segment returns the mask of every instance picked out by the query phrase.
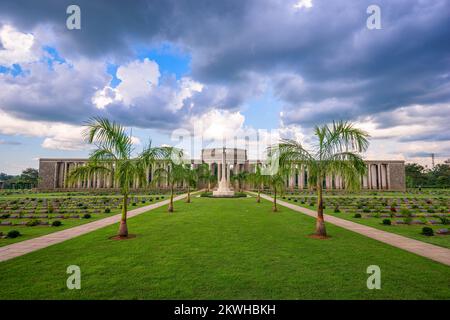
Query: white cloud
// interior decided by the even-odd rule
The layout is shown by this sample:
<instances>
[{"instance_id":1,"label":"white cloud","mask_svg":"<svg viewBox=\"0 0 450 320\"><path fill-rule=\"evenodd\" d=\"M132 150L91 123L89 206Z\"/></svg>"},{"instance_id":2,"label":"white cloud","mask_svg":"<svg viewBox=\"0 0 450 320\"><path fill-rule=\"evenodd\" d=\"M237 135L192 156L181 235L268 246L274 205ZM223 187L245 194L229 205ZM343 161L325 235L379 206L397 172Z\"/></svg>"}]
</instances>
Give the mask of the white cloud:
<instances>
[{"instance_id":1,"label":"white cloud","mask_svg":"<svg viewBox=\"0 0 450 320\"><path fill-rule=\"evenodd\" d=\"M304 8L307 9L311 8L313 5L312 0L300 0L295 4L293 5L294 9L299 10Z\"/></svg>"},{"instance_id":2,"label":"white cloud","mask_svg":"<svg viewBox=\"0 0 450 320\"><path fill-rule=\"evenodd\" d=\"M37 50L33 47L35 43L34 36L30 34L23 33L16 30L10 25L4 25L0 30L0 42L3 48L4 49L0 49L0 65L11 67L14 64L29 63L37 60L38 58Z\"/></svg>"},{"instance_id":3,"label":"white cloud","mask_svg":"<svg viewBox=\"0 0 450 320\"><path fill-rule=\"evenodd\" d=\"M175 111L181 109L183 106L183 101L188 98L192 97L192 95L196 92L201 92L203 89L203 84L200 83L195 81L188 77L183 77L179 82L179 87L178 92L176 92L175 96L171 105L172 110ZM189 107L194 107L194 104Z\"/></svg>"},{"instance_id":4,"label":"white cloud","mask_svg":"<svg viewBox=\"0 0 450 320\"><path fill-rule=\"evenodd\" d=\"M137 137L135 136L131 136L131 141L133 145L141 145L141 140Z\"/></svg>"},{"instance_id":5,"label":"white cloud","mask_svg":"<svg viewBox=\"0 0 450 320\"><path fill-rule=\"evenodd\" d=\"M99 109L103 109L108 105L112 103L117 100L119 101L123 99L121 95L118 92L118 91L113 88L109 86L106 86L102 89L97 91L92 98L92 103Z\"/></svg>"},{"instance_id":6,"label":"white cloud","mask_svg":"<svg viewBox=\"0 0 450 320\"><path fill-rule=\"evenodd\" d=\"M124 66L120 66L117 71L117 78L123 81L115 88L120 98L126 105L132 105L135 99L145 96L150 93L152 89L158 86L160 76L159 67L157 63L147 58L142 61L134 61Z\"/></svg>"},{"instance_id":7,"label":"white cloud","mask_svg":"<svg viewBox=\"0 0 450 320\"><path fill-rule=\"evenodd\" d=\"M45 138L41 146L48 149L71 150L77 150L86 149L87 145L82 141L82 127L60 123L45 122L19 119L4 112L0 111L0 133L7 135L20 135L32 137L43 137Z\"/></svg>"},{"instance_id":8,"label":"white cloud","mask_svg":"<svg viewBox=\"0 0 450 320\"><path fill-rule=\"evenodd\" d=\"M221 110L213 109L208 112L203 114L200 116L192 117L190 121L195 130L196 134L202 135L204 139L211 139L220 141L224 138L229 139L233 138L241 130L242 130L245 118L240 112L232 112L225 110Z\"/></svg>"}]
</instances>

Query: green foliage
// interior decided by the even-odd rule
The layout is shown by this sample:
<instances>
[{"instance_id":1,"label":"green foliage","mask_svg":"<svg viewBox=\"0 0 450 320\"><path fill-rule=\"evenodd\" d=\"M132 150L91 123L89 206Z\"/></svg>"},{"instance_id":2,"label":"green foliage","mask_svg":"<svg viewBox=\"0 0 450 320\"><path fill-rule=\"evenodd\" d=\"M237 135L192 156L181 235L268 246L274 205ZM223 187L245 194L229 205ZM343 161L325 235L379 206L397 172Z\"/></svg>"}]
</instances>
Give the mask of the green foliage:
<instances>
[{"instance_id":1,"label":"green foliage","mask_svg":"<svg viewBox=\"0 0 450 320\"><path fill-rule=\"evenodd\" d=\"M415 163L405 164L405 170L407 187L411 188L424 187L450 187L450 166L447 164L437 164L433 169L427 169L420 165Z\"/></svg>"},{"instance_id":2,"label":"green foliage","mask_svg":"<svg viewBox=\"0 0 450 320\"><path fill-rule=\"evenodd\" d=\"M56 221L53 221L51 225L55 227L61 226L62 224L63 223L59 220L54 220Z\"/></svg>"},{"instance_id":3,"label":"green foliage","mask_svg":"<svg viewBox=\"0 0 450 320\"><path fill-rule=\"evenodd\" d=\"M90 219L91 218L91 214L87 213L85 214L84 214L82 218L85 219Z\"/></svg>"},{"instance_id":4,"label":"green foliage","mask_svg":"<svg viewBox=\"0 0 450 320\"><path fill-rule=\"evenodd\" d=\"M18 230L12 230L7 233L7 238L16 238L22 235L21 234Z\"/></svg>"},{"instance_id":5,"label":"green foliage","mask_svg":"<svg viewBox=\"0 0 450 320\"><path fill-rule=\"evenodd\" d=\"M27 226L31 227L36 226L40 224L40 220L34 219L29 221L26 223L26 227Z\"/></svg>"},{"instance_id":6,"label":"green foliage","mask_svg":"<svg viewBox=\"0 0 450 320\"><path fill-rule=\"evenodd\" d=\"M356 213L355 215L354 213L354 218L361 218L362 217L360 213Z\"/></svg>"},{"instance_id":7,"label":"green foliage","mask_svg":"<svg viewBox=\"0 0 450 320\"><path fill-rule=\"evenodd\" d=\"M423 227L422 230L422 234L428 236L433 236L434 234L434 232L432 228L430 227Z\"/></svg>"},{"instance_id":8,"label":"green foliage","mask_svg":"<svg viewBox=\"0 0 450 320\"><path fill-rule=\"evenodd\" d=\"M389 219L383 219L382 224L385 225L391 225L391 220Z\"/></svg>"}]
</instances>

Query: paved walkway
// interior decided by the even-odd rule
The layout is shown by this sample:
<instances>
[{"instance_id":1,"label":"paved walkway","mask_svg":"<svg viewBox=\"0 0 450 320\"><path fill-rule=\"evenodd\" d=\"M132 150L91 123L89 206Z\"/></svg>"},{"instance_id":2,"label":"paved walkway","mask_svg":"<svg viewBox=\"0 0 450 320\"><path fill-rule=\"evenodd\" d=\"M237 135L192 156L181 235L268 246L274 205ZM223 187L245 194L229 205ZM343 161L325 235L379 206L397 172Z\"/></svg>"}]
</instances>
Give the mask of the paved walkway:
<instances>
[{"instance_id":1,"label":"paved walkway","mask_svg":"<svg viewBox=\"0 0 450 320\"><path fill-rule=\"evenodd\" d=\"M4 261L32 252L67 240L116 223L120 221L121 214L117 214L109 217L57 232L5 246L0 247L0 262ZM169 199L129 211L127 217L130 218L160 207L169 204ZM182 199L187 196L184 194L173 198L176 201Z\"/></svg>"},{"instance_id":2,"label":"paved walkway","mask_svg":"<svg viewBox=\"0 0 450 320\"><path fill-rule=\"evenodd\" d=\"M442 263L450 266L450 249L430 244L420 241L384 231L336 217L330 215L324 214L325 220L327 222L346 229L393 246L416 254ZM283 201L277 199L278 204L298 212L311 216L315 218L318 212ZM272 202L273 198L267 195L261 194L261 197Z\"/></svg>"}]
</instances>

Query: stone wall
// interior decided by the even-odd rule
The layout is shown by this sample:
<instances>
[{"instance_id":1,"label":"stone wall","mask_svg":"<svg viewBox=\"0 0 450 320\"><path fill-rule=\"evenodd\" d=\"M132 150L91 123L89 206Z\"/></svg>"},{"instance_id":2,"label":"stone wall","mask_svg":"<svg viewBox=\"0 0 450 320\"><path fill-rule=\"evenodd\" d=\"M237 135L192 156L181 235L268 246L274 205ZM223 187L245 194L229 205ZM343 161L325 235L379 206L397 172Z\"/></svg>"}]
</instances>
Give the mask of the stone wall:
<instances>
[{"instance_id":1,"label":"stone wall","mask_svg":"<svg viewBox=\"0 0 450 320\"><path fill-rule=\"evenodd\" d=\"M40 158L39 165L39 176L38 189L44 190L49 189L54 189L55 185L54 186L55 176L55 166L57 162L55 161L52 162L48 161L44 161Z\"/></svg>"},{"instance_id":2,"label":"stone wall","mask_svg":"<svg viewBox=\"0 0 450 320\"><path fill-rule=\"evenodd\" d=\"M391 190L395 190L402 191L406 189L405 180L405 166L403 162L391 162L393 163L389 163L389 170L390 182L389 189Z\"/></svg>"}]
</instances>

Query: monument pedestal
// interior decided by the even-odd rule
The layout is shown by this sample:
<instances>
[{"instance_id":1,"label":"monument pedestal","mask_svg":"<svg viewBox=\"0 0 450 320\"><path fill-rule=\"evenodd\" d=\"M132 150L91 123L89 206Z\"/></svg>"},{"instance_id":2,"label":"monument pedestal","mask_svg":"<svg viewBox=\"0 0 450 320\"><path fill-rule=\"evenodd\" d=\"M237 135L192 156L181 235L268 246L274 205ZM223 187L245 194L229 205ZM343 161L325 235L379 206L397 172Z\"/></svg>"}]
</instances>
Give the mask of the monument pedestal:
<instances>
[{"instance_id":1,"label":"monument pedestal","mask_svg":"<svg viewBox=\"0 0 450 320\"><path fill-rule=\"evenodd\" d=\"M222 159L222 177L219 183L218 188L218 189L213 191L213 196L216 197L230 197L234 196L234 191L230 190L228 180L226 177L228 171L228 176L229 174L228 170L226 170L227 165L226 158L225 147L223 148Z\"/></svg>"}]
</instances>

